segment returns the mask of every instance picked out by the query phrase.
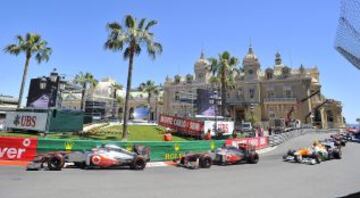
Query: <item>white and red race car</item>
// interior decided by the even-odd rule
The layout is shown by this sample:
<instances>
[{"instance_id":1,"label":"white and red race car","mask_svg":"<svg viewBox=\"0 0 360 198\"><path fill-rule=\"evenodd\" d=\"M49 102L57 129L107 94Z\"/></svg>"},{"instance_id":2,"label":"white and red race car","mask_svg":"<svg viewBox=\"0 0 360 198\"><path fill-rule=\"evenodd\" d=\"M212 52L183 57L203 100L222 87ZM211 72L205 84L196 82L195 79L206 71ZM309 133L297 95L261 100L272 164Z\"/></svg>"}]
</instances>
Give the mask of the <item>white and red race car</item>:
<instances>
[{"instance_id":1,"label":"white and red race car","mask_svg":"<svg viewBox=\"0 0 360 198\"><path fill-rule=\"evenodd\" d=\"M80 168L111 168L123 166L127 166L135 170L143 170L146 166L147 161L149 161L150 157L150 148L138 145L134 145L133 151L129 151L116 145L112 144L105 144L100 147L92 149L91 151L81 152L77 151L68 153L66 152L52 152L37 156L32 162L27 165L27 170L39 170L43 168L47 168L49 170L60 170L64 167L65 163L72 163L76 166Z\"/></svg>"}]
</instances>

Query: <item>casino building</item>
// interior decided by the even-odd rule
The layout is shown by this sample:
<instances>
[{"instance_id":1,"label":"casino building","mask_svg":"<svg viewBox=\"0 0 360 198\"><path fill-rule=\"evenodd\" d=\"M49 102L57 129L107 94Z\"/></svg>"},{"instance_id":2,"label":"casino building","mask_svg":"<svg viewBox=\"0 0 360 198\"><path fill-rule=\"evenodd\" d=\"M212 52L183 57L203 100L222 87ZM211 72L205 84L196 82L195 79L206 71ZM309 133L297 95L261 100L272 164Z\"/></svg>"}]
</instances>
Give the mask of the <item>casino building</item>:
<instances>
[{"instance_id":1,"label":"casino building","mask_svg":"<svg viewBox=\"0 0 360 198\"><path fill-rule=\"evenodd\" d=\"M242 60L242 67L237 70L234 75L235 83L235 88L227 90L226 105L227 107L225 116L230 117L235 121L235 126L238 126L241 122L253 120L257 123L271 123L277 119L285 119L289 118L298 120L305 124L311 124L320 128L339 128L344 127L341 102L332 99L328 99L321 94L320 73L317 67L306 67L302 65L297 68L292 68L283 63L281 56L278 51L275 55L274 64L262 70L260 62L251 46L248 51ZM197 114L197 107L200 101L196 101L197 97L198 89L202 89L213 91L215 87L209 82L212 75L209 62L202 52L200 58L195 62L194 69L194 76L190 74L183 76L176 75L174 78L167 77L164 86L164 97L163 111L170 115L189 116L193 116Z\"/></svg>"}]
</instances>

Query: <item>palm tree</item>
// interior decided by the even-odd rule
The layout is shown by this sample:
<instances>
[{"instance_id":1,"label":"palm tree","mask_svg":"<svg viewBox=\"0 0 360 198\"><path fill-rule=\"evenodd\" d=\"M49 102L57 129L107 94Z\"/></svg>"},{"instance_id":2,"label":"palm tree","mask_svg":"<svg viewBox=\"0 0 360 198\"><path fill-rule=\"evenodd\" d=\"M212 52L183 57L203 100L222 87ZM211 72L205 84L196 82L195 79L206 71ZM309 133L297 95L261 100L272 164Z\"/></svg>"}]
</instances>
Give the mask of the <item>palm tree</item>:
<instances>
[{"instance_id":1,"label":"palm tree","mask_svg":"<svg viewBox=\"0 0 360 198\"><path fill-rule=\"evenodd\" d=\"M7 45L3 50L7 53L12 54L17 56L21 53L25 53L25 62L20 90L17 108L20 108L22 100L25 83L28 71L29 64L32 57L34 56L39 65L42 61L48 61L50 56L52 52L52 49L48 47L47 46L48 43L44 40L43 41L41 37L39 34L31 33L27 33L24 37L20 35L16 35L16 41L18 41L14 44Z\"/></svg>"},{"instance_id":2,"label":"palm tree","mask_svg":"<svg viewBox=\"0 0 360 198\"><path fill-rule=\"evenodd\" d=\"M87 84L89 84L93 89L98 83L98 82L91 73L87 72L85 74L82 72L81 72L75 76L74 81L77 84L81 85L82 87L81 107L82 110L86 109L85 108L85 94L87 87L88 89Z\"/></svg>"},{"instance_id":3,"label":"palm tree","mask_svg":"<svg viewBox=\"0 0 360 198\"><path fill-rule=\"evenodd\" d=\"M159 54L162 52L162 48L161 44L154 41L154 34L150 30L151 27L157 24L157 21L153 20L148 21L143 17L138 24L137 20L132 16L128 14L125 18L125 22L124 27L116 22L111 23L107 24L107 28L109 32L107 40L105 43L104 47L115 52L121 51L125 60L128 60L128 71L126 92L125 101L124 117L123 130L123 139L127 139L128 131L127 132L128 110L128 106L131 86L133 66L134 57L139 55L141 53L142 47L146 47L149 56L153 59L155 59L157 54Z\"/></svg>"},{"instance_id":4,"label":"palm tree","mask_svg":"<svg viewBox=\"0 0 360 198\"><path fill-rule=\"evenodd\" d=\"M219 82L220 82L221 88L221 93L222 105L221 112L222 116L225 116L226 102L226 89L230 89L234 88L235 85L234 74L237 70L238 60L237 58L232 56L229 52L225 51L223 53L219 54L218 59L214 58L209 58L211 70L213 74L213 77L211 81L214 83Z\"/></svg>"},{"instance_id":5,"label":"palm tree","mask_svg":"<svg viewBox=\"0 0 360 198\"><path fill-rule=\"evenodd\" d=\"M149 110L151 113L151 97L154 95L158 95L159 93L159 87L155 85L155 82L150 80L147 81L140 84L139 89L140 91L148 93L147 94L147 99ZM149 116L148 121L150 121L150 114L149 112Z\"/></svg>"}]
</instances>

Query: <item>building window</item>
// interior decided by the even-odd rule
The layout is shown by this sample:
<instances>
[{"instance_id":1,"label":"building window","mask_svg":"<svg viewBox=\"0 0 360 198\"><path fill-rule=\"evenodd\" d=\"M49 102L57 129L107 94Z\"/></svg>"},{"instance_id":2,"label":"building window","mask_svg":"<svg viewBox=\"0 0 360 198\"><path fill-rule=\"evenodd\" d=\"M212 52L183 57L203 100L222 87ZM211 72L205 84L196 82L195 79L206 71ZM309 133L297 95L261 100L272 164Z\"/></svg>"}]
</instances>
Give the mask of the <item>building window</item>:
<instances>
[{"instance_id":1,"label":"building window","mask_svg":"<svg viewBox=\"0 0 360 198\"><path fill-rule=\"evenodd\" d=\"M178 101L179 99L179 92L175 92L175 101Z\"/></svg>"},{"instance_id":2,"label":"building window","mask_svg":"<svg viewBox=\"0 0 360 198\"><path fill-rule=\"evenodd\" d=\"M239 98L243 98L243 91L241 87L237 92L237 97Z\"/></svg>"},{"instance_id":3,"label":"building window","mask_svg":"<svg viewBox=\"0 0 360 198\"><path fill-rule=\"evenodd\" d=\"M270 98L275 98L275 95L274 90L268 90L267 93L267 97Z\"/></svg>"},{"instance_id":4,"label":"building window","mask_svg":"<svg viewBox=\"0 0 360 198\"><path fill-rule=\"evenodd\" d=\"M284 89L284 94L285 98L292 98L293 96L292 91L290 87Z\"/></svg>"},{"instance_id":5,"label":"building window","mask_svg":"<svg viewBox=\"0 0 360 198\"><path fill-rule=\"evenodd\" d=\"M255 94L255 89L249 89L249 94L251 99L254 98Z\"/></svg>"},{"instance_id":6,"label":"building window","mask_svg":"<svg viewBox=\"0 0 360 198\"><path fill-rule=\"evenodd\" d=\"M249 75L252 75L253 74L253 70L251 69L249 69L248 72Z\"/></svg>"}]
</instances>

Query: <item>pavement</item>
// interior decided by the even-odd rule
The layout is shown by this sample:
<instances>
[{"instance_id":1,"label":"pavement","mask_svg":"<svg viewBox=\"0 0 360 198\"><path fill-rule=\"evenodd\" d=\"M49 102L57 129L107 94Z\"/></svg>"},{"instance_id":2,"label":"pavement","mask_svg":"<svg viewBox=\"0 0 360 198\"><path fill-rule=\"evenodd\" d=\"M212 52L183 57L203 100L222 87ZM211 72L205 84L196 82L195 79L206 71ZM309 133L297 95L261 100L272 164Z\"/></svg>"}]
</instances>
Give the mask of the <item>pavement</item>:
<instances>
[{"instance_id":1,"label":"pavement","mask_svg":"<svg viewBox=\"0 0 360 198\"><path fill-rule=\"evenodd\" d=\"M311 133L293 139L268 152L261 154L259 163L255 165L251 164L246 164L227 166L213 166L209 169L190 170L176 167L156 167L148 168L143 171L134 171L125 169L117 170L90 170L68 169L57 172L46 171L28 172L21 167L0 167L0 198L37 198L41 197L64 198L79 197L94 198L105 197L156 198L213 197L265 197L269 198L296 197L306 198L311 197L339 197L360 191L360 155L360 143L348 143L343 150L343 159L327 161L317 165L298 164L283 162L281 156L290 148L296 148L310 145L316 139L320 139L330 136L326 133L316 134Z\"/></svg>"}]
</instances>

